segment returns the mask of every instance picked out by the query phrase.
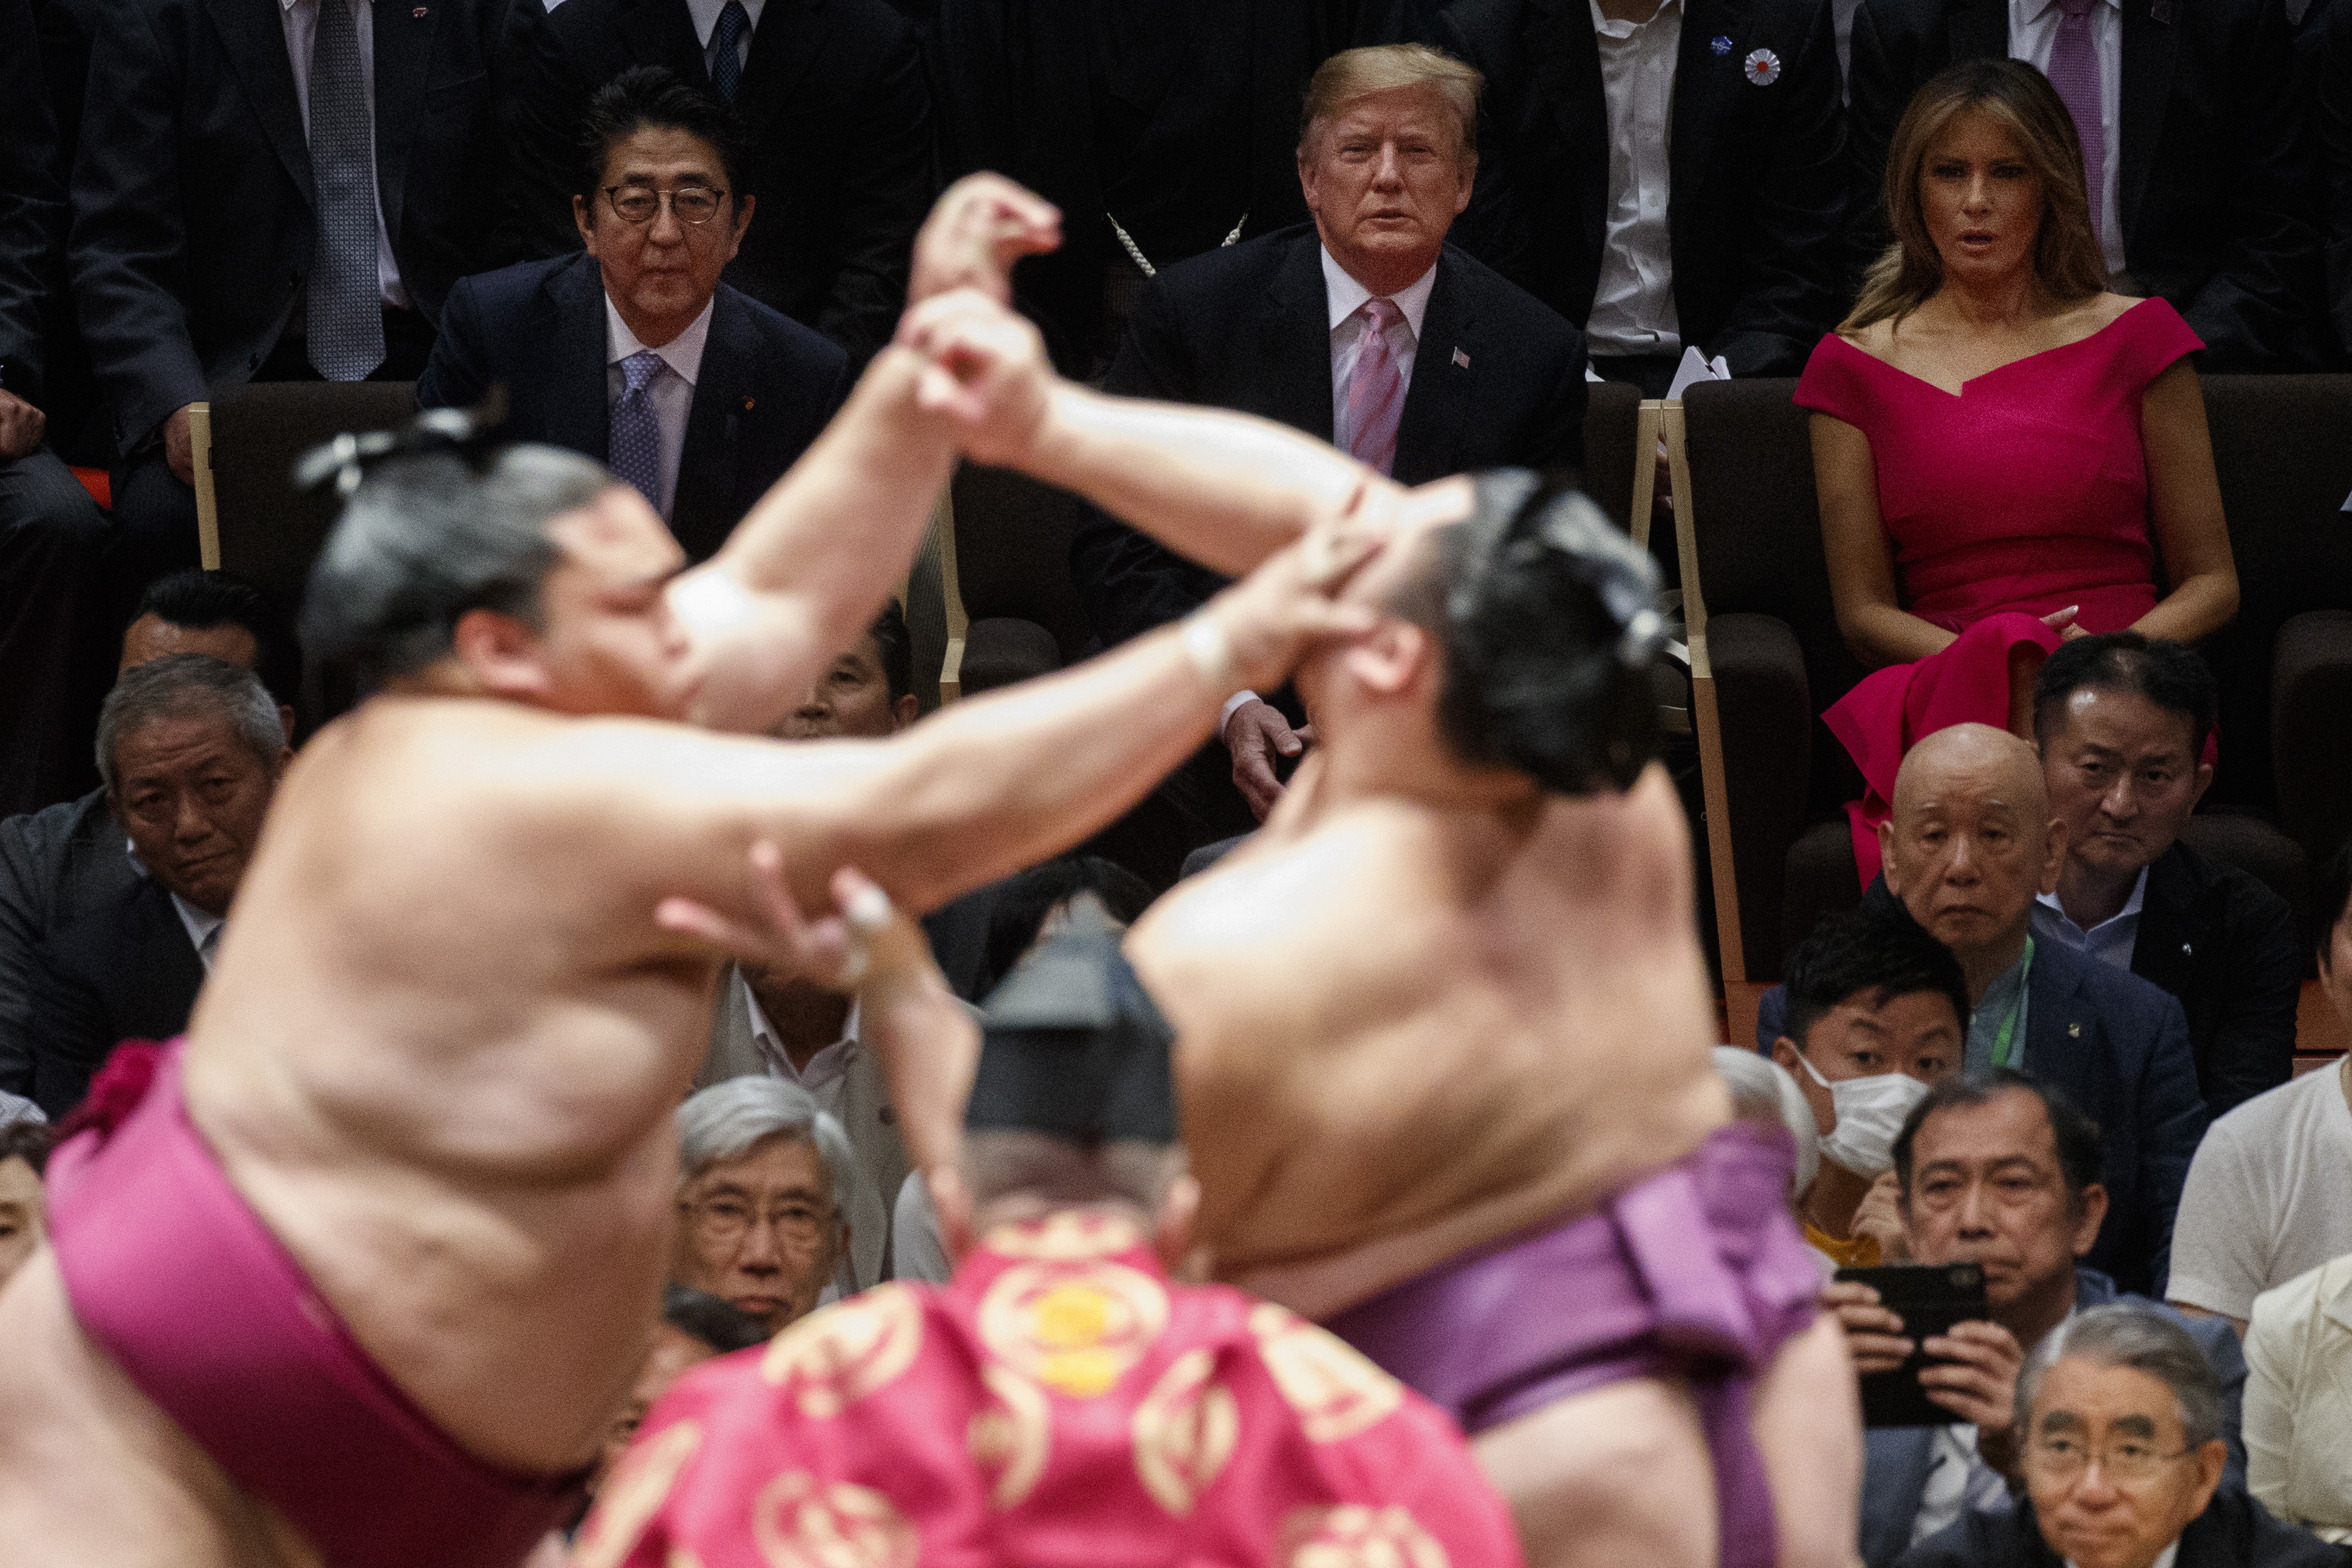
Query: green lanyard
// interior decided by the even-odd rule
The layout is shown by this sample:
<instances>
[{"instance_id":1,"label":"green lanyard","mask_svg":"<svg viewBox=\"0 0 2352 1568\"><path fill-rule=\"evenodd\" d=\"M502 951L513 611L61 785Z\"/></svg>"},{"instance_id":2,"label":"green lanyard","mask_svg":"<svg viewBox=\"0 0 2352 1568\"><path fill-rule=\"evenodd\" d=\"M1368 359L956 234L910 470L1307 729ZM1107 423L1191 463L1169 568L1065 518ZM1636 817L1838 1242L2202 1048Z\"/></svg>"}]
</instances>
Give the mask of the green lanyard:
<instances>
[{"instance_id":1,"label":"green lanyard","mask_svg":"<svg viewBox=\"0 0 2352 1568\"><path fill-rule=\"evenodd\" d=\"M1991 1059L1996 1067L2008 1067L2014 1029L2024 1007L2034 950L2033 940L2030 934L2026 939L2017 995L1992 1043Z\"/></svg>"}]
</instances>

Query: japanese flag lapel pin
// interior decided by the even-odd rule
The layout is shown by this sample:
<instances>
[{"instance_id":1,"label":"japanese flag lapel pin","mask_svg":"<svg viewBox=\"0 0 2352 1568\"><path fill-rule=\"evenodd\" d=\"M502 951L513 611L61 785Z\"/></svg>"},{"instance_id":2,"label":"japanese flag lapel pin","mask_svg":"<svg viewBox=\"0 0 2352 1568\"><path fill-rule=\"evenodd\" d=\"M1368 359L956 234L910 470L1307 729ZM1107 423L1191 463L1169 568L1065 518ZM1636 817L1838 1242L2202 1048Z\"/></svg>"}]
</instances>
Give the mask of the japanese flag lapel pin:
<instances>
[{"instance_id":1,"label":"japanese flag lapel pin","mask_svg":"<svg viewBox=\"0 0 2352 1568\"><path fill-rule=\"evenodd\" d=\"M1781 73L1781 63L1778 56L1769 48L1758 48L1746 57L1743 66L1745 76L1754 86L1769 87L1778 80Z\"/></svg>"}]
</instances>

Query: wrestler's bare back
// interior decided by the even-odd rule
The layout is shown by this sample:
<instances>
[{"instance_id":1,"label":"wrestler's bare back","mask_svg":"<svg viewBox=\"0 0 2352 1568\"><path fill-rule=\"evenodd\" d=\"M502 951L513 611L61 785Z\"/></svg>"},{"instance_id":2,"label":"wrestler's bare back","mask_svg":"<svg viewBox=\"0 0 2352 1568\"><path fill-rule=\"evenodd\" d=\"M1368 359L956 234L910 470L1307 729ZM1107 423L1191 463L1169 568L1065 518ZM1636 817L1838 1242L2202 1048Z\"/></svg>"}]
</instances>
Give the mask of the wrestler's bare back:
<instances>
[{"instance_id":1,"label":"wrestler's bare back","mask_svg":"<svg viewBox=\"0 0 2352 1568\"><path fill-rule=\"evenodd\" d=\"M1507 810L1445 809L1394 796L1321 805L1307 774L1264 833L1211 873L1183 883L1136 926L1129 950L1176 1026L1186 1138L1203 1192L1201 1229L1222 1276L1322 1315L1480 1242L1592 1204L1635 1174L1680 1157L1729 1113L1707 1054L1715 1031L1690 905L1687 838L1671 789L1655 768L1623 797L1551 799Z\"/></svg>"}]
</instances>

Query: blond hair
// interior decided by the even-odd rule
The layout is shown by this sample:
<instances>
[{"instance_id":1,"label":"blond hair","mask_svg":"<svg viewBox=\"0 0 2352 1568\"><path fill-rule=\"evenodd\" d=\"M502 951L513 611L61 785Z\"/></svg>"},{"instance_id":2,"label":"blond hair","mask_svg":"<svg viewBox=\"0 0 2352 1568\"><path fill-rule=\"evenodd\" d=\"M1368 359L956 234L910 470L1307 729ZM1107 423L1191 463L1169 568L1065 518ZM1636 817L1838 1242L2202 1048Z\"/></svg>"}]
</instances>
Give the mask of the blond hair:
<instances>
[{"instance_id":1,"label":"blond hair","mask_svg":"<svg viewBox=\"0 0 2352 1568\"><path fill-rule=\"evenodd\" d=\"M1304 155L1315 126L1342 112L1349 104L1370 95L1406 89L1425 89L1438 93L1454 111L1461 128L1461 152L1474 156L1477 149L1478 102L1485 78L1475 68L1440 51L1415 43L1352 48L1328 57L1315 72L1305 95L1300 125L1300 152Z\"/></svg>"},{"instance_id":2,"label":"blond hair","mask_svg":"<svg viewBox=\"0 0 2352 1568\"><path fill-rule=\"evenodd\" d=\"M2032 258L2035 280L2053 301L2074 304L2107 288L2109 275L2091 221L2080 144L2072 116L2045 77L2031 65L2005 58L1978 58L1951 67L1927 82L1915 96L1894 133L1884 177L1884 203L1894 241L1867 272L1859 298L1838 331L1851 335L1884 319L1898 323L1942 287L1944 265L1927 227L1920 189L1927 151L1961 113L1980 112L2007 131L2040 182L2043 202Z\"/></svg>"}]
</instances>

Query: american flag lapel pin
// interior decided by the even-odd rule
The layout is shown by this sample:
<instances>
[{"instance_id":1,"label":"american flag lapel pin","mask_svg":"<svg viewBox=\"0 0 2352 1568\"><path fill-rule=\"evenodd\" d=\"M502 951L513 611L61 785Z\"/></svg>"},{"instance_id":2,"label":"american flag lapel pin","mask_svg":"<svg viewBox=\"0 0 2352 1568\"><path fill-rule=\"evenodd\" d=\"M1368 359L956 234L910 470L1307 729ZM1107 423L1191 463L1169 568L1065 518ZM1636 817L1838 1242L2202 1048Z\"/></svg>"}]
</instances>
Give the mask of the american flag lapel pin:
<instances>
[{"instance_id":1,"label":"american flag lapel pin","mask_svg":"<svg viewBox=\"0 0 2352 1568\"><path fill-rule=\"evenodd\" d=\"M1456 367L1466 370L1470 367L1470 358L1465 350L1458 346L1454 349L1452 355L1452 361Z\"/></svg>"}]
</instances>

